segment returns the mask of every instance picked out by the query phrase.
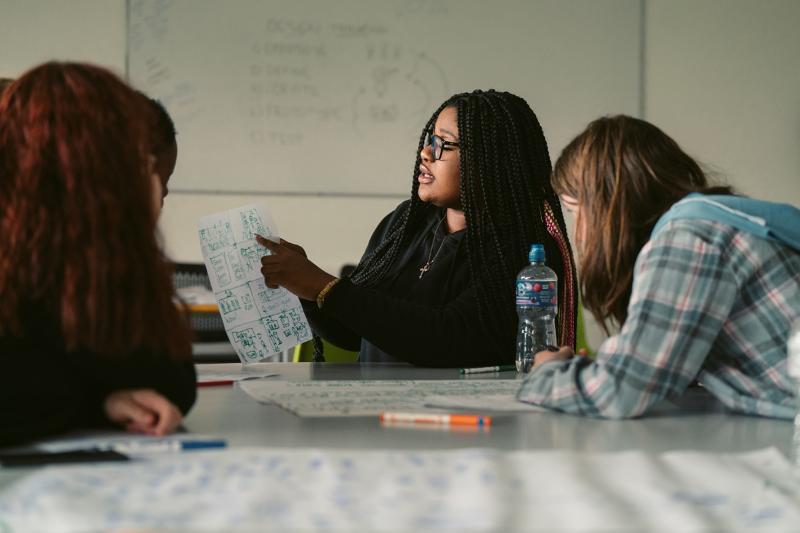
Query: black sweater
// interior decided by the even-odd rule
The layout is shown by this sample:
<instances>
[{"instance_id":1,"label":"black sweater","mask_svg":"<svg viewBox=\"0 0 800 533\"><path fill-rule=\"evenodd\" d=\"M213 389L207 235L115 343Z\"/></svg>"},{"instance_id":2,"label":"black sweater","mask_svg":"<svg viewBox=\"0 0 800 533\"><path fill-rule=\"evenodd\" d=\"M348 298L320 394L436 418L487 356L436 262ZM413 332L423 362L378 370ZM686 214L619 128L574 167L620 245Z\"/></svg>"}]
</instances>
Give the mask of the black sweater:
<instances>
[{"instance_id":1,"label":"black sweater","mask_svg":"<svg viewBox=\"0 0 800 533\"><path fill-rule=\"evenodd\" d=\"M24 339L0 338L0 445L12 445L70 430L112 426L103 411L104 399L113 391L136 388L152 388L169 399L186 415L196 399L196 377L192 362L175 362L166 357L143 353L125 357L111 357L82 352L67 353L57 336L42 331L39 337L28 336Z\"/></svg>"},{"instance_id":2,"label":"black sweater","mask_svg":"<svg viewBox=\"0 0 800 533\"><path fill-rule=\"evenodd\" d=\"M407 250L398 257L392 272L372 288L357 287L346 278L336 284L327 295L321 311L314 302L303 301L303 306L314 331L337 346L358 351L361 362L381 362L404 361L423 366L460 367L511 363L514 359L515 324L511 323L500 336L490 331L480 318L478 299L472 285L466 243L466 230L446 234L444 224L439 224L444 214L444 210L432 210L431 214L420 224ZM365 255L369 254L384 238L394 219L401 211L402 205L380 223L369 242ZM429 271L420 279L420 268L429 258L434 258ZM513 294L509 294L509 305L513 305Z\"/></svg>"}]
</instances>

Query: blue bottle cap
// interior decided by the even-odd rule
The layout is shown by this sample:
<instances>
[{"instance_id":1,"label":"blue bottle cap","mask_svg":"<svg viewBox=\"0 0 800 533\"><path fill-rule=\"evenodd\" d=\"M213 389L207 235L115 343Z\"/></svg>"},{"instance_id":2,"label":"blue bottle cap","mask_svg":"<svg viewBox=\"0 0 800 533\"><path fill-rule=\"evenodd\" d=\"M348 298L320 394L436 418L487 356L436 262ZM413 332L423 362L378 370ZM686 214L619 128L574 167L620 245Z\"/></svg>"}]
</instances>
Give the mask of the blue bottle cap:
<instances>
[{"instance_id":1,"label":"blue bottle cap","mask_svg":"<svg viewBox=\"0 0 800 533\"><path fill-rule=\"evenodd\" d=\"M531 263L536 262L545 262L545 252L544 245L535 243L531 245L529 253L529 260Z\"/></svg>"}]
</instances>

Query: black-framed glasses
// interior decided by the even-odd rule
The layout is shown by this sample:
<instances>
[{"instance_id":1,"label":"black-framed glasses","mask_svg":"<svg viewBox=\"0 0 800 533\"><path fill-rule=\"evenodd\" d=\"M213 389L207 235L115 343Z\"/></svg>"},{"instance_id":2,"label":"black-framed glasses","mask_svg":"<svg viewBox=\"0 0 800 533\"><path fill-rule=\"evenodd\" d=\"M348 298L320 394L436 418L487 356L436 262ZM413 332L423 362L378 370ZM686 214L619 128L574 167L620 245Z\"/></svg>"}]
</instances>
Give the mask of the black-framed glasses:
<instances>
[{"instance_id":1,"label":"black-framed glasses","mask_svg":"<svg viewBox=\"0 0 800 533\"><path fill-rule=\"evenodd\" d=\"M436 160L440 160L445 150L451 150L451 147L458 147L460 143L445 140L438 136L429 132L426 135L425 142L425 146L431 146L431 151L432 157Z\"/></svg>"}]
</instances>

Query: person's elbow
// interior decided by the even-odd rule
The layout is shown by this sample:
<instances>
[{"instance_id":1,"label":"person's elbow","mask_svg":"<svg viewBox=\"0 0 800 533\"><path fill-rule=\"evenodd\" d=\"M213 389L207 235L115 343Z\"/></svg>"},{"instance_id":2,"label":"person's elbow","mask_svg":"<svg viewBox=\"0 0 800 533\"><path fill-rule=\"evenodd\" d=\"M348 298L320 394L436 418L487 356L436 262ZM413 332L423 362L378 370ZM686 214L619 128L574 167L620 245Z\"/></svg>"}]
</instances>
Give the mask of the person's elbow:
<instances>
[{"instance_id":1,"label":"person's elbow","mask_svg":"<svg viewBox=\"0 0 800 533\"><path fill-rule=\"evenodd\" d=\"M187 361L173 378L170 383L162 383L157 389L173 403L179 410L183 416L186 416L196 402L197 396L197 381L196 372L193 363Z\"/></svg>"},{"instance_id":2,"label":"person's elbow","mask_svg":"<svg viewBox=\"0 0 800 533\"><path fill-rule=\"evenodd\" d=\"M183 416L186 416L196 402L197 394L197 388L196 384L191 385L193 386L187 388L182 395L181 398L177 399L176 405L180 411Z\"/></svg>"},{"instance_id":3,"label":"person's elbow","mask_svg":"<svg viewBox=\"0 0 800 533\"><path fill-rule=\"evenodd\" d=\"M642 401L634 401L622 394L616 392L611 394L606 398L601 401L595 403L596 417L614 420L632 419L640 417L647 411L649 404Z\"/></svg>"}]
</instances>

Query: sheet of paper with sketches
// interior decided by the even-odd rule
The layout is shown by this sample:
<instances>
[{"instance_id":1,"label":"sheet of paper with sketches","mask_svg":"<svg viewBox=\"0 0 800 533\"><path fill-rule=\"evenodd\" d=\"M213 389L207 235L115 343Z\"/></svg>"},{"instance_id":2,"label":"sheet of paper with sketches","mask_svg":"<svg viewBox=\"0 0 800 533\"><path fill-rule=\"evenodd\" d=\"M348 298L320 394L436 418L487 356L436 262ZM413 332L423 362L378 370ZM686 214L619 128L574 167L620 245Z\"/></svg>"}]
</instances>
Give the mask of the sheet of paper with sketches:
<instances>
[{"instance_id":1,"label":"sheet of paper with sketches","mask_svg":"<svg viewBox=\"0 0 800 533\"><path fill-rule=\"evenodd\" d=\"M246 365L236 364L205 364L195 365L198 384L217 381L238 381L263 378L277 376L277 373L267 370L269 367L264 364L256 363Z\"/></svg>"},{"instance_id":2,"label":"sheet of paper with sketches","mask_svg":"<svg viewBox=\"0 0 800 533\"><path fill-rule=\"evenodd\" d=\"M237 382L254 379L260 379L279 375L273 372L249 373L244 374L232 372L207 372L197 376L197 383L208 383L222 381L230 381Z\"/></svg>"},{"instance_id":3,"label":"sheet of paper with sketches","mask_svg":"<svg viewBox=\"0 0 800 533\"><path fill-rule=\"evenodd\" d=\"M217 452L191 452L122 464L40 468L0 489L0 531L67 533L91 531L152 530L187 531L517 531L598 531L631 532L722 531L796 531L800 522L800 487L789 462L774 448L739 454L725 454L687 451L650 454L640 451L591 454L569 451L458 449L443 451L394 451L244 448Z\"/></svg>"},{"instance_id":4,"label":"sheet of paper with sketches","mask_svg":"<svg viewBox=\"0 0 800 533\"><path fill-rule=\"evenodd\" d=\"M279 353L311 338L312 334L298 298L283 288L267 289L260 271L260 258L270 252L255 242L255 234L277 239L277 228L263 204L254 204L203 217L199 224L199 235L204 259L227 334L242 363L255 362Z\"/></svg>"},{"instance_id":5,"label":"sheet of paper with sketches","mask_svg":"<svg viewBox=\"0 0 800 533\"><path fill-rule=\"evenodd\" d=\"M479 398L488 394L514 395L519 387L521 381L492 379L486 380L386 380L342 381L326 380L297 382L283 381L260 381L244 382L239 385L250 396L263 403L274 403L299 416L307 417L376 416L383 411L414 410L427 410L426 402L429 397L454 396L465 398Z\"/></svg>"}]
</instances>

